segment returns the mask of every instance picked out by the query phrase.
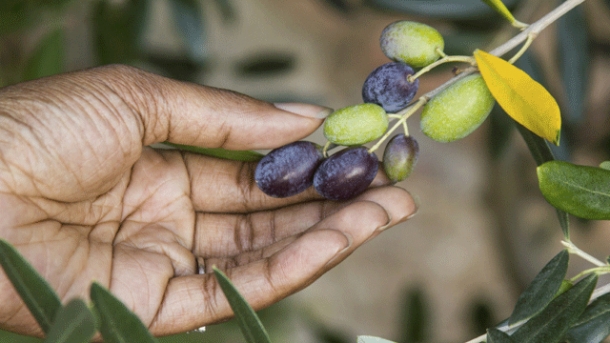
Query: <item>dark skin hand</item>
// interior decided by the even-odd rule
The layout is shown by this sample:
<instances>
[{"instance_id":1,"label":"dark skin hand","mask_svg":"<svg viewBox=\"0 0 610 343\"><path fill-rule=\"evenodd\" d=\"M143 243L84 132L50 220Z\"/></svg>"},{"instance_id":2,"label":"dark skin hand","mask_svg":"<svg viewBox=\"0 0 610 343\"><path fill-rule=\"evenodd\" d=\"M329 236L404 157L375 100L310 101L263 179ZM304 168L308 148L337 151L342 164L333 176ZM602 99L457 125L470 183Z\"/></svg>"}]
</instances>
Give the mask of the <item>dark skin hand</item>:
<instances>
[{"instance_id":1,"label":"dark skin hand","mask_svg":"<svg viewBox=\"0 0 610 343\"><path fill-rule=\"evenodd\" d=\"M411 197L405 190L389 185L380 173L369 190L350 202L334 202L321 199L313 190L283 200L265 196L253 182L254 163L231 161L172 150L154 149L148 145L165 141L196 146L242 150L274 148L308 136L322 123L326 108L303 104L270 104L234 92L175 81L125 66L108 66L28 82L0 89L0 237L14 245L54 288L64 303L75 297L88 298L89 286L94 280L107 287L141 318L155 336L187 331L229 318L232 312L210 269L213 264L224 270L252 306L259 310L307 286L367 241L385 229L409 218L417 209ZM29 335L43 334L4 274L0 271L0 328ZM198 274L197 257L203 260L207 274Z\"/></svg>"}]
</instances>

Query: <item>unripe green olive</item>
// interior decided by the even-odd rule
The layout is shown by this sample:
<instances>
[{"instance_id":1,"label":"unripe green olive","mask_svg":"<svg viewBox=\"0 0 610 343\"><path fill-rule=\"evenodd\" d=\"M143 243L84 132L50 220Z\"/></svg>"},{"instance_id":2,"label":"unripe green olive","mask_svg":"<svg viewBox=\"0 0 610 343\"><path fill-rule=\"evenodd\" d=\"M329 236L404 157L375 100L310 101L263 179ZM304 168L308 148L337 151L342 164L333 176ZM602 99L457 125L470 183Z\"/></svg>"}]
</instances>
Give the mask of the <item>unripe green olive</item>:
<instances>
[{"instance_id":1,"label":"unripe green olive","mask_svg":"<svg viewBox=\"0 0 610 343\"><path fill-rule=\"evenodd\" d=\"M444 48L444 40L441 34L434 28L425 24L403 20L388 25L382 32L380 39L380 45L383 52L387 57L395 61L401 61L413 67L418 68L424 67L439 59L441 55L438 50L442 51Z\"/></svg>"},{"instance_id":2,"label":"unripe green olive","mask_svg":"<svg viewBox=\"0 0 610 343\"><path fill-rule=\"evenodd\" d=\"M347 107L337 110L327 117L324 123L323 131L326 138L333 143L346 146L364 144L372 141L382 136L386 131L388 127L388 117L385 111L381 106L370 103L366 103Z\"/></svg>"},{"instance_id":3,"label":"unripe green olive","mask_svg":"<svg viewBox=\"0 0 610 343\"><path fill-rule=\"evenodd\" d=\"M480 74L474 74L465 77L449 87L431 100L425 105L421 116L420 125L423 132L429 137L440 142L450 142L465 137L479 127L487 117L491 111L495 103L494 99Z\"/></svg>"}]
</instances>

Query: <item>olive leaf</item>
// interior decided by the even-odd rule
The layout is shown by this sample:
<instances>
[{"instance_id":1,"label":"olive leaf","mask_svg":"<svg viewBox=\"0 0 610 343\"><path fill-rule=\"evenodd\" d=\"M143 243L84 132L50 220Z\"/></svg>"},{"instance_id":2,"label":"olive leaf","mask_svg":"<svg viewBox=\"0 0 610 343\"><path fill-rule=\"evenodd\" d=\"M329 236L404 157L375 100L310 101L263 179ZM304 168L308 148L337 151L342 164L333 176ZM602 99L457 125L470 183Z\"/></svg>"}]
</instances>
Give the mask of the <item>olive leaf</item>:
<instances>
[{"instance_id":1,"label":"olive leaf","mask_svg":"<svg viewBox=\"0 0 610 343\"><path fill-rule=\"evenodd\" d=\"M569 260L569 254L567 250L563 250L550 260L536 276L527 288L523 292L518 299L515 307L509 319L509 326L518 322L529 318L543 310L546 305L552 300L559 290L563 280L567 272Z\"/></svg>"},{"instance_id":2,"label":"olive leaf","mask_svg":"<svg viewBox=\"0 0 610 343\"><path fill-rule=\"evenodd\" d=\"M47 333L50 329L57 313L62 307L61 301L50 285L45 280L19 253L16 249L3 239L0 239L0 264L15 289L43 331Z\"/></svg>"},{"instance_id":3,"label":"olive leaf","mask_svg":"<svg viewBox=\"0 0 610 343\"><path fill-rule=\"evenodd\" d=\"M567 343L578 343L582 342L593 343L600 343L607 337L610 335L610 312L610 294L604 294L588 305L584 312L570 329L566 336Z\"/></svg>"},{"instance_id":4,"label":"olive leaf","mask_svg":"<svg viewBox=\"0 0 610 343\"><path fill-rule=\"evenodd\" d=\"M105 342L110 343L138 342L141 343L152 343L159 342L152 335L138 317L132 312L119 300L100 284L94 282L91 286L90 291L90 296L100 321L100 325L99 330Z\"/></svg>"},{"instance_id":5,"label":"olive leaf","mask_svg":"<svg viewBox=\"0 0 610 343\"><path fill-rule=\"evenodd\" d=\"M527 24L522 23L516 20L512 14L504 4L501 0L481 0L495 10L503 17L509 21L514 27L521 28L527 27Z\"/></svg>"},{"instance_id":6,"label":"olive leaf","mask_svg":"<svg viewBox=\"0 0 610 343\"><path fill-rule=\"evenodd\" d=\"M95 318L85 302L80 299L73 299L57 313L55 321L43 343L78 343L87 342L93 337L96 332L95 323Z\"/></svg>"},{"instance_id":7,"label":"olive leaf","mask_svg":"<svg viewBox=\"0 0 610 343\"><path fill-rule=\"evenodd\" d=\"M231 160L247 162L256 162L260 160L264 155L254 151L244 150L228 150L220 148L203 148L194 146L177 144L173 143L165 142L163 144L173 147L179 150L186 151L198 154Z\"/></svg>"},{"instance_id":8,"label":"olive leaf","mask_svg":"<svg viewBox=\"0 0 610 343\"><path fill-rule=\"evenodd\" d=\"M610 220L610 170L594 167L577 165L562 161L551 161L541 165L537 169L540 190L547 201L556 208L582 218L596 220Z\"/></svg>"},{"instance_id":9,"label":"olive leaf","mask_svg":"<svg viewBox=\"0 0 610 343\"><path fill-rule=\"evenodd\" d=\"M213 270L218 282L234 313L243 335L247 343L272 343L267 332L255 311L252 308L241 295L226 275L214 266Z\"/></svg>"},{"instance_id":10,"label":"olive leaf","mask_svg":"<svg viewBox=\"0 0 610 343\"><path fill-rule=\"evenodd\" d=\"M580 123L583 119L583 113L585 109L585 101L587 98L587 91L589 82L590 58L589 40L587 28L587 23L584 6L578 6L567 13L558 20L557 25L557 55L559 58L562 78L566 96L565 100L565 113L564 117L566 121L575 124Z\"/></svg>"},{"instance_id":11,"label":"olive leaf","mask_svg":"<svg viewBox=\"0 0 610 343\"><path fill-rule=\"evenodd\" d=\"M486 342L489 343L514 343L514 342L508 334L498 329L494 328L491 328L487 330Z\"/></svg>"},{"instance_id":12,"label":"olive leaf","mask_svg":"<svg viewBox=\"0 0 610 343\"><path fill-rule=\"evenodd\" d=\"M487 86L496 100L509 116L532 132L558 145L561 126L561 119L559 106L551 94L539 83L534 80L525 72L504 60L500 58L480 50L476 50L474 54L480 71Z\"/></svg>"},{"instance_id":13,"label":"olive leaf","mask_svg":"<svg viewBox=\"0 0 610 343\"><path fill-rule=\"evenodd\" d=\"M553 300L539 313L533 317L510 336L514 342L525 343L557 343L561 341L571 325L577 321L585 309L598 279L597 275L591 274L580 281L569 290L558 296Z\"/></svg>"}]
</instances>

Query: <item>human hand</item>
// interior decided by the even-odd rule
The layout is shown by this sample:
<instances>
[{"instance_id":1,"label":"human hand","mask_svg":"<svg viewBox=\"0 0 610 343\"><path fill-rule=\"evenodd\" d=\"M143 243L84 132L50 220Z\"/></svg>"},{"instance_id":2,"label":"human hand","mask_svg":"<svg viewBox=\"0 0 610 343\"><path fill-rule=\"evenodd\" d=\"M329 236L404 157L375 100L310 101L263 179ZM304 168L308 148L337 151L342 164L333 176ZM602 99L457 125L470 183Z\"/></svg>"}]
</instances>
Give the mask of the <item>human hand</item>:
<instances>
[{"instance_id":1,"label":"human hand","mask_svg":"<svg viewBox=\"0 0 610 343\"><path fill-rule=\"evenodd\" d=\"M254 309L265 307L308 285L380 231L407 219L416 209L408 192L388 184L381 173L369 190L350 202L324 201L311 189L292 198L278 199L265 196L252 181L255 163L237 162L172 150L153 149L148 145L165 141L180 144L241 150L274 148L310 135L323 121L324 107L300 104L270 104L236 93L172 80L123 66L109 66L32 81L0 89L0 237L13 244L53 287L64 302L75 297L88 298L89 285L95 280L108 288L141 318L155 336L190 330L231 317L232 312L212 273L198 274L198 257L207 271L214 265L224 270ZM0 272L0 328L26 334L43 334L4 274Z\"/></svg>"}]
</instances>

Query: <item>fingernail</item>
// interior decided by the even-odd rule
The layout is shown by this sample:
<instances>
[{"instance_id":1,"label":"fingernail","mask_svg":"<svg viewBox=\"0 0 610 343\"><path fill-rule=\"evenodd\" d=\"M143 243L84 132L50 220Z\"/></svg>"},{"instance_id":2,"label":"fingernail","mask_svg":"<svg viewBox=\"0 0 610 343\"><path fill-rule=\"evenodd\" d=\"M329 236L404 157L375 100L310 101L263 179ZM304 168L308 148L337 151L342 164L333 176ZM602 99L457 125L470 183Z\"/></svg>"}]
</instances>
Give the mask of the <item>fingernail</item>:
<instances>
[{"instance_id":1,"label":"fingernail","mask_svg":"<svg viewBox=\"0 0 610 343\"><path fill-rule=\"evenodd\" d=\"M384 210L386 213L388 219L386 224L377 228L376 231L380 232L384 231L394 225L391 225L392 221L392 217L388 211L384 209Z\"/></svg>"},{"instance_id":2,"label":"fingernail","mask_svg":"<svg viewBox=\"0 0 610 343\"><path fill-rule=\"evenodd\" d=\"M418 212L421 204L421 201L418 195L409 192L413 200L415 207L414 211L409 215L402 220L403 221L413 218Z\"/></svg>"},{"instance_id":3,"label":"fingernail","mask_svg":"<svg viewBox=\"0 0 610 343\"><path fill-rule=\"evenodd\" d=\"M343 232L341 233L346 237L347 241L347 245L333 256L325 265L325 267L331 267L335 265L337 260L342 258L345 253L351 249L353 241L353 239L350 235Z\"/></svg>"},{"instance_id":4,"label":"fingernail","mask_svg":"<svg viewBox=\"0 0 610 343\"><path fill-rule=\"evenodd\" d=\"M273 105L277 108L296 114L307 117L315 118L320 119L324 119L334 111L330 108L311 104L297 103L276 103Z\"/></svg>"}]
</instances>

